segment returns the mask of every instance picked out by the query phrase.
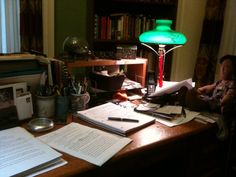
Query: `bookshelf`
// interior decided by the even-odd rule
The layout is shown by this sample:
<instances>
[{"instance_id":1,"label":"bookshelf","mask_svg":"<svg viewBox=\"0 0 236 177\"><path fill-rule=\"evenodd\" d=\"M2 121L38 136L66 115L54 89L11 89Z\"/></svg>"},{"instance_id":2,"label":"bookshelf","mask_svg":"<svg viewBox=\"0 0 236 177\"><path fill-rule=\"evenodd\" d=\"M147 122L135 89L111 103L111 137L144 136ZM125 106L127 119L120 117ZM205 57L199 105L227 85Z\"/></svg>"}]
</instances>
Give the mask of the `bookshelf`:
<instances>
[{"instance_id":1,"label":"bookshelf","mask_svg":"<svg viewBox=\"0 0 236 177\"><path fill-rule=\"evenodd\" d=\"M138 37L143 31L146 31L155 27L155 19L172 19L175 27L176 16L177 10L178 0L111 0L102 2L97 0L87 0L87 13L88 11L87 18L87 28L89 32L87 34L87 38L89 45L95 54L99 58L105 58L116 59L116 47L120 45L131 46L137 46L137 56L139 57L148 58L148 70L154 70L157 63L155 55L148 49L140 44ZM170 72L172 56L171 54L168 54L165 65L165 79L168 80L170 76Z\"/></svg>"}]
</instances>

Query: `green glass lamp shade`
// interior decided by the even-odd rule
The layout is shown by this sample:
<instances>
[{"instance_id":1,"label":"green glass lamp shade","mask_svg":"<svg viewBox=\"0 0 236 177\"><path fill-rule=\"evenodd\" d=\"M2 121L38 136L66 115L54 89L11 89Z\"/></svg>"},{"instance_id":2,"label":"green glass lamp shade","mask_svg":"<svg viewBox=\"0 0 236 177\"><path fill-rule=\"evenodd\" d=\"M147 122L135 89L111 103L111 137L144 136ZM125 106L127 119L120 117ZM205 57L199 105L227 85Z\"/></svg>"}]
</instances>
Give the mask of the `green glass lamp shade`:
<instances>
[{"instance_id":1,"label":"green glass lamp shade","mask_svg":"<svg viewBox=\"0 0 236 177\"><path fill-rule=\"evenodd\" d=\"M139 40L144 43L158 44L169 45L173 44L174 45L176 44L181 45L185 44L187 40L184 34L172 30L170 27L172 23L172 20L156 20L156 28L150 31L143 32L139 37Z\"/></svg>"}]
</instances>

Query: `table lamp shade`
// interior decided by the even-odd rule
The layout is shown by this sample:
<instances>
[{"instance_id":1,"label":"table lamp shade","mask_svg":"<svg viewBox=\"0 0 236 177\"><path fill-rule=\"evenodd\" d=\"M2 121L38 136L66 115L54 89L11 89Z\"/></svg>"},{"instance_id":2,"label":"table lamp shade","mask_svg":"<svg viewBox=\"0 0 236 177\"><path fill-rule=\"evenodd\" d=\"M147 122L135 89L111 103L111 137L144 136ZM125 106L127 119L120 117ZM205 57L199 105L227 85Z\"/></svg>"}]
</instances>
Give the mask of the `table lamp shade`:
<instances>
[{"instance_id":1,"label":"table lamp shade","mask_svg":"<svg viewBox=\"0 0 236 177\"><path fill-rule=\"evenodd\" d=\"M168 20L158 19L160 20L156 20L156 28L152 30L148 31L142 33L139 37L140 43L141 41L144 46L144 44L155 52L159 57L159 65L158 63L159 77L157 82L160 88L163 86L163 74L165 59L165 54L174 49L185 44L187 40L185 36L181 33L175 31L171 29L172 20ZM147 44L157 44L159 47L158 51L157 51ZM173 47L167 51L165 51L165 46L168 45L178 45L174 47Z\"/></svg>"},{"instance_id":2,"label":"table lamp shade","mask_svg":"<svg viewBox=\"0 0 236 177\"><path fill-rule=\"evenodd\" d=\"M139 40L144 43L158 44L169 45L173 44L174 45L181 45L185 44L187 40L185 36L182 33L174 31L171 28L172 20L156 20L156 28L152 30L144 32L139 36Z\"/></svg>"}]
</instances>

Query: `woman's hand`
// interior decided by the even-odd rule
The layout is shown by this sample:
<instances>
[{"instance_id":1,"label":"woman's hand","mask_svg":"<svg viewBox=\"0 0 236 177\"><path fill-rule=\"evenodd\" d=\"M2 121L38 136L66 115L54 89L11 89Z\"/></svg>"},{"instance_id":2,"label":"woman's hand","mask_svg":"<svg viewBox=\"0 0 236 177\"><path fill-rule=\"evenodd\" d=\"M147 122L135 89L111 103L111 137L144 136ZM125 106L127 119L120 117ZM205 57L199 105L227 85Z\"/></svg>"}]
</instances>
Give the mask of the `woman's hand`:
<instances>
[{"instance_id":1,"label":"woman's hand","mask_svg":"<svg viewBox=\"0 0 236 177\"><path fill-rule=\"evenodd\" d=\"M213 92L214 88L215 88L215 84L210 84L212 85L208 85L201 87L200 86L197 90L197 94L201 95L202 94L207 94L207 95Z\"/></svg>"}]
</instances>

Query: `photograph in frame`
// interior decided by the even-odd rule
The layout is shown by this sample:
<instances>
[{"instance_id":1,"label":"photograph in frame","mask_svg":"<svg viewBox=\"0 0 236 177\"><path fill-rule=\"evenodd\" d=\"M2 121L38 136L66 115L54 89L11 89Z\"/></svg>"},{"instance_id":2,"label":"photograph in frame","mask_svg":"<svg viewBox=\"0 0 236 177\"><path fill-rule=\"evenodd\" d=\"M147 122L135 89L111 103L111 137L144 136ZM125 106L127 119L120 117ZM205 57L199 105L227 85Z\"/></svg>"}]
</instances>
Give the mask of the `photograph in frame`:
<instances>
[{"instance_id":1,"label":"photograph in frame","mask_svg":"<svg viewBox=\"0 0 236 177\"><path fill-rule=\"evenodd\" d=\"M0 109L4 109L15 105L15 94L14 87L11 85L7 85L3 86L0 86Z\"/></svg>"}]
</instances>

